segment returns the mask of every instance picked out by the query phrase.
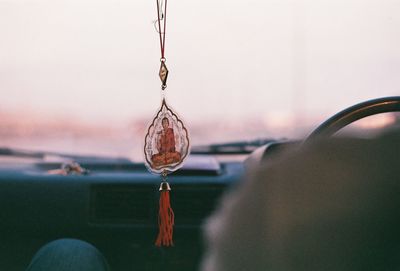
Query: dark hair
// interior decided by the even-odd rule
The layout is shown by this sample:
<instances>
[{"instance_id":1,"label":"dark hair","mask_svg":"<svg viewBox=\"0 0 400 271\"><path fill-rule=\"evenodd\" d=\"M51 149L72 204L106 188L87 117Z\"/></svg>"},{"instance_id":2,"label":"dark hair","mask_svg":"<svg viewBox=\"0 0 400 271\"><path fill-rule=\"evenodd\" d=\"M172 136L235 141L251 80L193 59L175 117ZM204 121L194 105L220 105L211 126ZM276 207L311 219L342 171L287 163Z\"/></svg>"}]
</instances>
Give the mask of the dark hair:
<instances>
[{"instance_id":1,"label":"dark hair","mask_svg":"<svg viewBox=\"0 0 400 271\"><path fill-rule=\"evenodd\" d=\"M169 119L166 117L165 116L162 120L163 123L165 119L166 120L167 120L169 124Z\"/></svg>"}]
</instances>

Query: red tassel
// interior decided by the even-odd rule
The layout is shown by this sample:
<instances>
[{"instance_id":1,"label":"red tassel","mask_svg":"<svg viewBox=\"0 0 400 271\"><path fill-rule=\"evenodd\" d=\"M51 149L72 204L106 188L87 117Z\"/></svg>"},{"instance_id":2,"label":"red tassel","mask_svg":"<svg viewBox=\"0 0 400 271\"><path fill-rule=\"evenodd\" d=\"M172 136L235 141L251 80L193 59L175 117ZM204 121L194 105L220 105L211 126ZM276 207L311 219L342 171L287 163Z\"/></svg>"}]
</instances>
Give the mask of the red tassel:
<instances>
[{"instance_id":1,"label":"red tassel","mask_svg":"<svg viewBox=\"0 0 400 271\"><path fill-rule=\"evenodd\" d=\"M155 245L159 247L162 246L173 246L173 235L174 217L174 213L171 207L170 200L169 189L170 191L169 183L163 182L160 187L161 193L160 191L159 212L158 222L159 226L159 231L158 236L156 240Z\"/></svg>"}]
</instances>

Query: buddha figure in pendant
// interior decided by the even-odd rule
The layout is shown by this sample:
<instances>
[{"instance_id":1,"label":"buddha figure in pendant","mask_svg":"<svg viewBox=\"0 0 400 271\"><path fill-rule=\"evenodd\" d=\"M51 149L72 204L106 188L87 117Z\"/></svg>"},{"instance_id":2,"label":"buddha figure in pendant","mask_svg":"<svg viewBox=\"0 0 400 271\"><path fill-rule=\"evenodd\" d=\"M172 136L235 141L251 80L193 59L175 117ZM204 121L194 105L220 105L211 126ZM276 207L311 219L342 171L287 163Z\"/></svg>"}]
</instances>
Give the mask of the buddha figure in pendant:
<instances>
[{"instance_id":1,"label":"buddha figure in pendant","mask_svg":"<svg viewBox=\"0 0 400 271\"><path fill-rule=\"evenodd\" d=\"M154 166L157 167L173 164L179 162L181 158L181 153L176 151L175 140L175 136L173 128L170 127L169 120L166 116L162 120L162 129L157 132L156 146L158 153L153 155L152 155L151 159Z\"/></svg>"},{"instance_id":2,"label":"buddha figure in pendant","mask_svg":"<svg viewBox=\"0 0 400 271\"><path fill-rule=\"evenodd\" d=\"M188 156L190 149L189 137L188 132L181 119L179 119L176 113L169 107L163 98L161 106L153 120L148 127L145 138L144 151L146 167L153 173L160 174L166 171L169 172L173 172L182 166L183 162Z\"/></svg>"}]
</instances>

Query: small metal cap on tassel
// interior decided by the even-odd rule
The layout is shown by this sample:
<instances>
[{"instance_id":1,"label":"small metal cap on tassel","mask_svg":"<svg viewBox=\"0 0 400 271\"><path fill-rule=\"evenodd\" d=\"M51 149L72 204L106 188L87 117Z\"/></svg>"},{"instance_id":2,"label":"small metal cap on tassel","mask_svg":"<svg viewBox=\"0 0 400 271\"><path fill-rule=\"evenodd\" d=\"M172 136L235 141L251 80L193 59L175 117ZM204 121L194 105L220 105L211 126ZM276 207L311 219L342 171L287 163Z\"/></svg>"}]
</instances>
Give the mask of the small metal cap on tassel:
<instances>
[{"instance_id":1,"label":"small metal cap on tassel","mask_svg":"<svg viewBox=\"0 0 400 271\"><path fill-rule=\"evenodd\" d=\"M169 183L166 181L162 181L164 182L161 182L159 189L159 191L171 191L171 189Z\"/></svg>"}]
</instances>

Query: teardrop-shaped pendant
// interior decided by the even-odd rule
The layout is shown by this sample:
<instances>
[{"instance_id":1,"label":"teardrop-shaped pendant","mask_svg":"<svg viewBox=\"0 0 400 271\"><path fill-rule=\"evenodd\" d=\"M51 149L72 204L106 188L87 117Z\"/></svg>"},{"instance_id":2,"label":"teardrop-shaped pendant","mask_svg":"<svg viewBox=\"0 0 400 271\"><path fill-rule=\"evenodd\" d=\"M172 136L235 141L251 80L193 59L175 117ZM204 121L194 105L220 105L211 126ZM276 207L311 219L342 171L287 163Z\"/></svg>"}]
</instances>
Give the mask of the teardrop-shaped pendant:
<instances>
[{"instance_id":1,"label":"teardrop-shaped pendant","mask_svg":"<svg viewBox=\"0 0 400 271\"><path fill-rule=\"evenodd\" d=\"M188 132L182 121L173 110L169 107L163 98L161 106L152 122L148 127L145 139L144 151L146 167L153 173L173 172L182 166L183 162L189 153L189 147L190 145Z\"/></svg>"}]
</instances>

